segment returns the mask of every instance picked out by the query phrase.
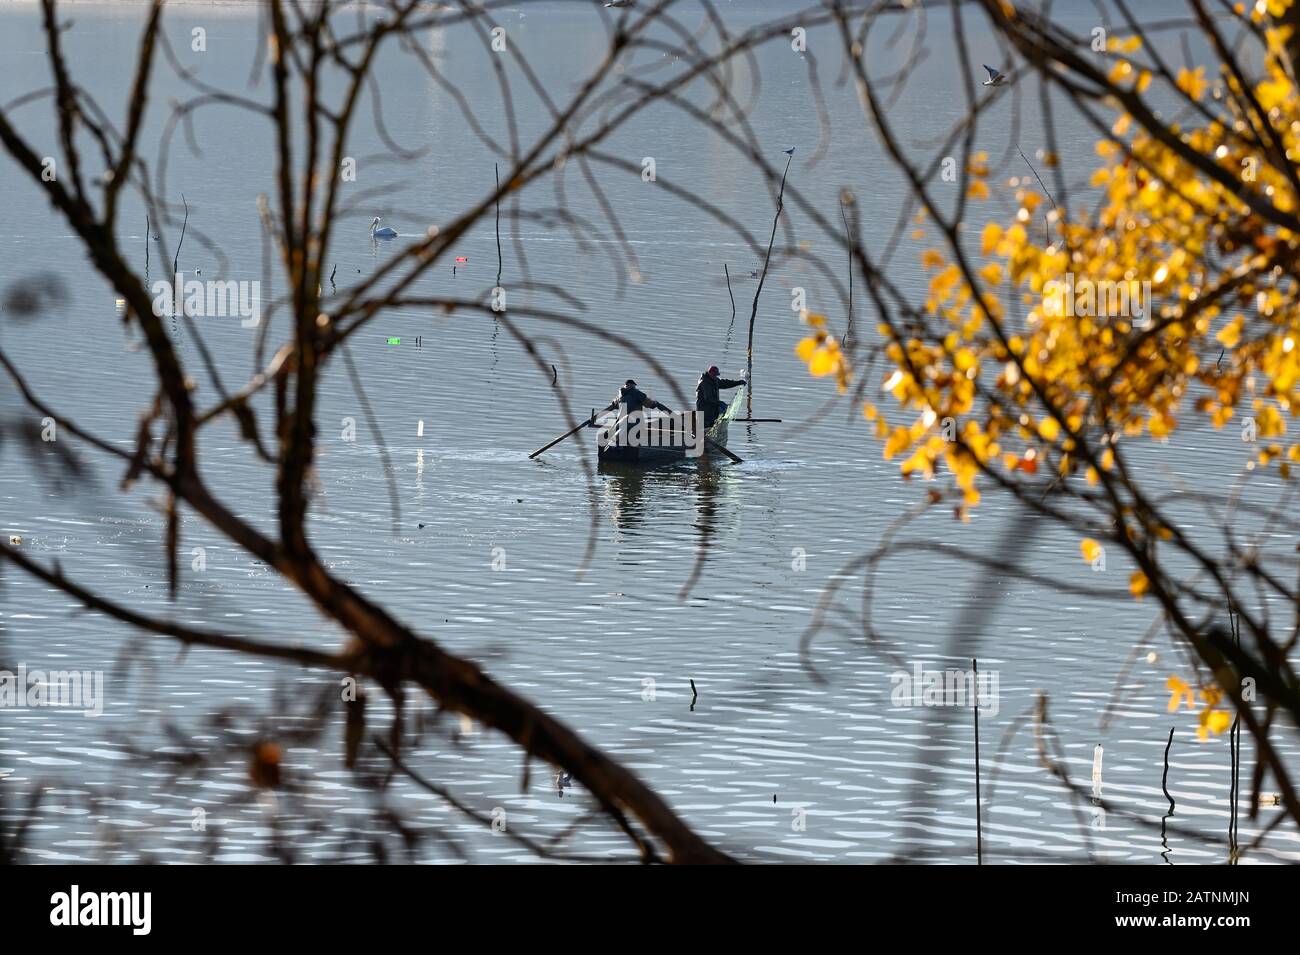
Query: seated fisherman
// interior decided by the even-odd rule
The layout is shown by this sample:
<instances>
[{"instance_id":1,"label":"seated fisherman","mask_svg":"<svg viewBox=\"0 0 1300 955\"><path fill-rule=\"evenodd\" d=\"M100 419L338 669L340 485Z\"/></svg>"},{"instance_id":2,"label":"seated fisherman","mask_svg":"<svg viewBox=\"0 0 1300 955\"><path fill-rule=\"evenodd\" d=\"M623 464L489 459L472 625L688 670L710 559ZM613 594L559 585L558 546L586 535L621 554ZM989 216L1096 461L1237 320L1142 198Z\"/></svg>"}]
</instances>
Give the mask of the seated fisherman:
<instances>
[{"instance_id":1,"label":"seated fisherman","mask_svg":"<svg viewBox=\"0 0 1300 955\"><path fill-rule=\"evenodd\" d=\"M622 404L624 413L629 416L644 409L660 409L664 406L651 399L638 388L634 380L628 379L620 390L617 398L606 407L604 411L617 410Z\"/></svg>"}]
</instances>

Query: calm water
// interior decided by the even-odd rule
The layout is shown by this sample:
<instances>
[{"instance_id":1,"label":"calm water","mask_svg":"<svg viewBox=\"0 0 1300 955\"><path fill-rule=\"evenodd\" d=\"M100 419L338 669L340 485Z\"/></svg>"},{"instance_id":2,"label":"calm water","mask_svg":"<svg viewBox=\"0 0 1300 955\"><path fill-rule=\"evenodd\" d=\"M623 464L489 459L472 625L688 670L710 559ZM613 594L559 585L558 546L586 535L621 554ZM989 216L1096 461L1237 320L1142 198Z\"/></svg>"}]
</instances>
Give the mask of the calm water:
<instances>
[{"instance_id":1,"label":"calm water","mask_svg":"<svg viewBox=\"0 0 1300 955\"><path fill-rule=\"evenodd\" d=\"M932 552L905 552L883 568L874 613L888 645L869 648L852 626L824 631L803 660L799 642L829 584L844 583L838 620L857 619L861 579L841 576L926 490L901 480L849 406L823 407L834 389L808 377L792 351L803 331L788 303L794 286L842 326L844 306L814 269L788 260L773 272L758 312L755 415L785 421L731 429L743 466L678 467L646 475L588 473L591 443L566 442L536 461L526 454L567 427L547 380L501 328L482 317L384 316L352 348L390 454L402 515L394 536L378 442L342 367L331 367L319 405L321 495L313 503L312 538L333 569L424 634L474 659L637 771L707 838L747 861L974 860L974 739L968 711L891 706L891 673L970 664L999 675L1000 709L981 719L985 855L1000 861L1221 862L1228 821L1229 741L1196 742L1194 714L1168 715L1165 679L1188 669L1162 636L1125 677L1113 721L1100 720L1151 611L1127 599L1082 599ZM369 796L342 766L339 707L321 738L289 738L337 677L144 638L8 568L0 592L0 666L106 671L106 711L98 720L61 710L0 710L0 783L8 813L34 786L48 787L29 845L32 860L202 860L205 838L190 825L203 808L222 861L270 860L269 825L279 818L305 857L361 856L348 834L377 831ZM586 245L537 221L506 222L504 282L553 282L586 304L585 316L635 339L674 374L667 382L614 345L560 326L525 322L580 411L605 404L628 375L672 405L710 362L739 374L758 253L703 214L667 198L662 186L608 167L598 172L645 280L619 283L615 243L578 171L566 175L565 207L603 227ZM26 553L140 611L268 640L336 647L343 637L263 567L193 519L184 525L184 550L206 548L206 570L186 572L179 601L168 603L153 491L117 492L118 466L92 454L96 485L51 489L8 447L0 461L0 532L22 535ZM130 348L108 290L39 192L3 157L0 286L48 268L66 277L69 301L37 324L0 326L6 351L59 412L127 448L150 395L148 361ZM491 187L493 154L470 134L452 101L395 49L379 66L386 130L421 158L395 162L368 117L356 127L357 200L333 243L340 291L371 273L394 249L366 236L373 215L404 234L446 222ZM834 130L826 156L809 168L820 129L804 59L779 42L761 51L762 89L749 120L766 151L799 146L789 183L833 221L840 188L855 191L871 247L882 250L900 214L902 186L845 85L831 34L812 30ZM261 278L256 195L271 188L268 129L242 113L215 108L195 120L196 156L178 133L166 167L168 195L191 208L181 267L214 278ZM586 806L536 766L525 790L514 744L469 726L419 736L409 761L486 816L502 807L512 828L542 837L564 831ZM773 215L769 192L711 131L661 107L611 137L605 151L699 192L764 239ZM1129 567L1092 574L1072 536L1029 524L990 493L967 525L933 512L900 537L1013 558L1032 574L1123 591ZM554 97L573 91L604 43L599 21L584 5L538 3L504 14L501 21ZM208 82L246 93L258 20L252 5L168 7L167 32L180 60ZM67 43L78 77L116 117L127 93L141 6L70 5ZM927 58L891 114L908 146L943 134L961 113L961 87L946 13L930 24ZM247 798L246 749L221 749L203 770L172 777L148 753L250 740L259 730L287 741L286 769L301 791L275 807ZM1143 458L1154 479L1178 486L1226 486L1248 457L1234 437L1191 428ZM272 475L226 427L203 436L205 476L243 516L272 527ZM1071 776L1086 785L1096 743L1105 746L1104 798L1157 824L1157 829L1073 801L1039 764L1026 717L1042 690ZM495 78L476 38L456 31L425 36L429 50L493 136L506 136ZM528 853L410 784L397 783L388 798L416 829L447 831L478 860L528 860ZM49 82L35 6L0 4L0 50L7 99ZM416 286L424 294L484 295L496 281L491 223L460 243L464 269L441 268ZM252 366L252 333L230 318L200 322L228 385L244 381ZM981 144L1000 160L1012 135L1029 156L1044 144L1037 116L1026 109L1017 128L1007 96L981 129ZM1061 118L1067 168L1086 175L1092 136L1069 114ZM1165 849L1160 838L1162 750L1175 725L1169 784L1179 806ZM921 242L905 239L889 270L906 289L922 289ZM130 196L121 214L120 238L144 266L145 210ZM185 89L164 67L143 141L162 139L165 102ZM1300 860L1300 839L1279 830L1248 861ZM56 141L47 103L16 114L31 142ZM734 30L790 8L770 2L723 5ZM572 843L583 853L623 853L623 840L597 824ZM839 264L841 252L790 205L794 233ZM521 138L541 130L545 112L519 82ZM972 19L974 61L999 62L996 44ZM560 201L547 185L526 194L524 208L540 212ZM183 351L206 402L214 393L188 340ZM522 293L510 303L576 311L558 299ZM729 265L741 315L732 328L722 265ZM874 71L899 61L882 27ZM854 308L865 335L876 325L859 291ZM207 53L189 50L193 27L207 30ZM1300 769L1293 735L1279 743L1291 766ZM228 737L209 720L219 710L232 714ZM1251 493L1271 501L1277 489L1260 477ZM356 419L356 442L342 440L343 418ZM1258 832L1242 808L1240 842ZM4 413L21 410L6 382ZM427 858L455 858L432 843Z\"/></svg>"}]
</instances>

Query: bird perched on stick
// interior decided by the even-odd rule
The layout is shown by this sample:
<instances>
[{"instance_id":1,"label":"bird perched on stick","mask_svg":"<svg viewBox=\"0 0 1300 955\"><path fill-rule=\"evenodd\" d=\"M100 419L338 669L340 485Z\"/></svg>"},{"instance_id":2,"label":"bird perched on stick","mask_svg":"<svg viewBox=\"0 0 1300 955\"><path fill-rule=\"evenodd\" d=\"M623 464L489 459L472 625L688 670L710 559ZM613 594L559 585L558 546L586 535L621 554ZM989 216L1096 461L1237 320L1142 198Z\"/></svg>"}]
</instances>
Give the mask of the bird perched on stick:
<instances>
[{"instance_id":1,"label":"bird perched on stick","mask_svg":"<svg viewBox=\"0 0 1300 955\"><path fill-rule=\"evenodd\" d=\"M796 147L791 147L782 151L787 155L792 157L795 152Z\"/></svg>"}]
</instances>

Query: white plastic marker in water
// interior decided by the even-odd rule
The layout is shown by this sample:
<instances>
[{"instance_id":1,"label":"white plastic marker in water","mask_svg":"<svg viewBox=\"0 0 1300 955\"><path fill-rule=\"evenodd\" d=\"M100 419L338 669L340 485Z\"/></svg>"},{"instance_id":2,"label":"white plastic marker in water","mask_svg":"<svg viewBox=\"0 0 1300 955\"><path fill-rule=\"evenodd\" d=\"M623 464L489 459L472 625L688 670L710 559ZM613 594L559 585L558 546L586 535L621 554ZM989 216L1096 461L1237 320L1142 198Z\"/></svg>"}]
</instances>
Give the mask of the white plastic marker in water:
<instances>
[{"instance_id":1,"label":"white plastic marker in water","mask_svg":"<svg viewBox=\"0 0 1300 955\"><path fill-rule=\"evenodd\" d=\"M1095 785L1100 785L1102 778L1103 754L1103 746L1099 743L1095 746L1092 770L1092 780Z\"/></svg>"},{"instance_id":2,"label":"white plastic marker in water","mask_svg":"<svg viewBox=\"0 0 1300 955\"><path fill-rule=\"evenodd\" d=\"M417 436L422 437L424 433L424 422L421 418L418 422L417 431Z\"/></svg>"}]
</instances>

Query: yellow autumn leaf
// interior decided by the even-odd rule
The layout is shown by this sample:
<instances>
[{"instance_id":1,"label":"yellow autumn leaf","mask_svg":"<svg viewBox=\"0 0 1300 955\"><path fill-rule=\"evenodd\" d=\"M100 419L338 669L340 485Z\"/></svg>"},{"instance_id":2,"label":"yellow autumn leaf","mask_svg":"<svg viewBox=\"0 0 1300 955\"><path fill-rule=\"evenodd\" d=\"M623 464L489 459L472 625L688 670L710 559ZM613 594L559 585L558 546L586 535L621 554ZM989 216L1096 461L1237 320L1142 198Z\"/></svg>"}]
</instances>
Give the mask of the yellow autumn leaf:
<instances>
[{"instance_id":1,"label":"yellow autumn leaf","mask_svg":"<svg viewBox=\"0 0 1300 955\"><path fill-rule=\"evenodd\" d=\"M1204 76L1205 71L1203 66L1197 66L1194 71L1183 68L1178 71L1176 85L1193 100L1200 100L1205 94L1208 85Z\"/></svg>"},{"instance_id":2,"label":"yellow autumn leaf","mask_svg":"<svg viewBox=\"0 0 1300 955\"><path fill-rule=\"evenodd\" d=\"M1235 319L1218 332L1215 339L1225 348L1235 348L1239 343L1244 321L1243 316L1238 315Z\"/></svg>"},{"instance_id":3,"label":"yellow autumn leaf","mask_svg":"<svg viewBox=\"0 0 1300 955\"><path fill-rule=\"evenodd\" d=\"M1003 269L1000 263L994 261L986 264L980 271L980 275L989 285L1001 285L1003 278Z\"/></svg>"},{"instance_id":4,"label":"yellow autumn leaf","mask_svg":"<svg viewBox=\"0 0 1300 955\"><path fill-rule=\"evenodd\" d=\"M1139 570L1133 572L1130 578L1129 590L1136 598L1140 599L1150 590L1150 583L1146 574Z\"/></svg>"},{"instance_id":5,"label":"yellow autumn leaf","mask_svg":"<svg viewBox=\"0 0 1300 955\"><path fill-rule=\"evenodd\" d=\"M990 255L997 246L1003 234L1002 227L995 222L990 222L983 228L981 239L981 254L985 256Z\"/></svg>"},{"instance_id":6,"label":"yellow autumn leaf","mask_svg":"<svg viewBox=\"0 0 1300 955\"><path fill-rule=\"evenodd\" d=\"M833 373L837 370L839 359L839 352L826 348L819 348L814 353L809 363L810 374L814 377L823 377Z\"/></svg>"},{"instance_id":7,"label":"yellow autumn leaf","mask_svg":"<svg viewBox=\"0 0 1300 955\"><path fill-rule=\"evenodd\" d=\"M1231 727L1232 719L1230 714L1222 710L1207 708L1201 712L1199 723L1198 734L1200 739L1207 740L1210 735L1219 735Z\"/></svg>"},{"instance_id":8,"label":"yellow autumn leaf","mask_svg":"<svg viewBox=\"0 0 1300 955\"><path fill-rule=\"evenodd\" d=\"M1174 674L1168 678L1166 686L1172 693L1168 706L1168 711L1172 713L1176 711L1180 702L1185 699L1189 709L1195 709L1195 696L1190 686Z\"/></svg>"},{"instance_id":9,"label":"yellow autumn leaf","mask_svg":"<svg viewBox=\"0 0 1300 955\"><path fill-rule=\"evenodd\" d=\"M1090 538L1084 538L1080 544L1080 549L1084 560L1090 563L1096 560L1102 551L1102 545Z\"/></svg>"}]
</instances>

